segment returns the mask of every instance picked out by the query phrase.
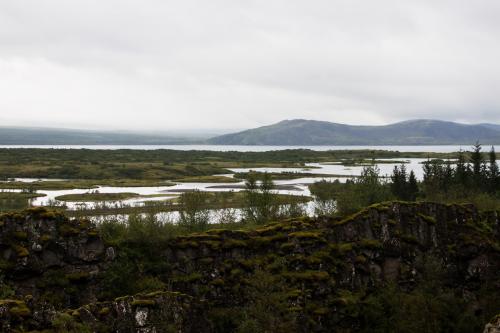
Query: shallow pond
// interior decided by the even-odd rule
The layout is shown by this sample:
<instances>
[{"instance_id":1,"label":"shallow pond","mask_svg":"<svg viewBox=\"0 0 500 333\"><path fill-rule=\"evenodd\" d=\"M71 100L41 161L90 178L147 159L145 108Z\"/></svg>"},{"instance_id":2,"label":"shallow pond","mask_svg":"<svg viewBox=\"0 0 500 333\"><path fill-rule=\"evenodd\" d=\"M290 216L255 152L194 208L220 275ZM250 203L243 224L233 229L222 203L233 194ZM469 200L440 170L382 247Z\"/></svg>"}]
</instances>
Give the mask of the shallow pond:
<instances>
[{"instance_id":1,"label":"shallow pond","mask_svg":"<svg viewBox=\"0 0 500 333\"><path fill-rule=\"evenodd\" d=\"M101 203L89 202L59 202L55 198L62 195L71 194L82 194L91 192L96 190L102 193L113 193L130 192L145 196L150 195L165 195L156 197L144 198L139 197L113 202L106 202L109 204L114 204L119 203L131 206L140 206L149 201L168 200L186 191L194 190L218 192L225 191L242 191L244 188L244 181L237 183L178 183L173 186L143 187L122 187L100 186L96 189L47 190L39 190L38 192L47 196L32 199L32 205L37 206L42 206L52 204L65 204L68 209L92 208ZM290 172L324 174L325 177L305 177L296 179L284 180L276 180L275 185L283 187L274 193L285 194L310 196L308 185L321 180L345 182L350 176L359 176L364 166L346 166L338 164L312 163L308 163L304 168L238 168L230 169L233 173L242 172L247 172L251 170L263 172ZM414 171L418 179L421 179L423 175L422 164L426 159L405 159L407 172ZM378 163L381 176L389 176L392 172L395 166L400 165L400 163ZM30 179L22 180L18 180L28 182L33 181ZM336 177L330 175L338 175L344 177ZM232 174L224 176L232 176Z\"/></svg>"}]
</instances>

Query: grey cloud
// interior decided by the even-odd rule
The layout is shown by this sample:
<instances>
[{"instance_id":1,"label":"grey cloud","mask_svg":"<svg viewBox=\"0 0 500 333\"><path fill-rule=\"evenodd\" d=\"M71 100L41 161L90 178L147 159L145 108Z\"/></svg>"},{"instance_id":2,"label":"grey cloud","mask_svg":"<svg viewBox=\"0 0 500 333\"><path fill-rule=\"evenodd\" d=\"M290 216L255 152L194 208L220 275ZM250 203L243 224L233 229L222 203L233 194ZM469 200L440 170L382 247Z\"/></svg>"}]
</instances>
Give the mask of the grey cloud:
<instances>
[{"instance_id":1,"label":"grey cloud","mask_svg":"<svg viewBox=\"0 0 500 333\"><path fill-rule=\"evenodd\" d=\"M199 128L245 128L291 118L307 118L352 123L384 123L412 118L435 118L471 122L500 122L500 65L500 46L497 41L500 34L500 3L494 0L464 1L398 1L324 0L310 1L200 1L112 0L104 1L24 0L5 0L0 3L0 121L2 124L140 129Z\"/></svg>"}]
</instances>

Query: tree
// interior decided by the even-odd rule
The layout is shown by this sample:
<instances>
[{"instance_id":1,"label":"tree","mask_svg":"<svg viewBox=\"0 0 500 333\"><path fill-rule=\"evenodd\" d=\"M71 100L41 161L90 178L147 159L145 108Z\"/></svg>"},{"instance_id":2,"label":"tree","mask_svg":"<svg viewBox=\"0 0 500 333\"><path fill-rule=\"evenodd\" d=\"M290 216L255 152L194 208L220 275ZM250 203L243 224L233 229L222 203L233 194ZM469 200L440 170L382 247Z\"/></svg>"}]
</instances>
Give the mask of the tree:
<instances>
[{"instance_id":1,"label":"tree","mask_svg":"<svg viewBox=\"0 0 500 333\"><path fill-rule=\"evenodd\" d=\"M194 190L194 191L182 193L179 199L179 204L181 208L179 212L179 220L178 224L189 231L205 231L208 225L210 218L210 211L207 206L207 202L210 198L210 194L199 190Z\"/></svg>"},{"instance_id":2,"label":"tree","mask_svg":"<svg viewBox=\"0 0 500 333\"><path fill-rule=\"evenodd\" d=\"M410 173L409 177L408 186L408 200L413 201L415 201L417 197L419 192L418 183L414 173L413 170Z\"/></svg>"},{"instance_id":3,"label":"tree","mask_svg":"<svg viewBox=\"0 0 500 333\"><path fill-rule=\"evenodd\" d=\"M497 192L499 190L500 178L500 174L499 167L496 160L496 153L494 147L495 146L492 146L489 155L489 164L488 168L489 188L490 192L493 193Z\"/></svg>"},{"instance_id":4,"label":"tree","mask_svg":"<svg viewBox=\"0 0 500 333\"><path fill-rule=\"evenodd\" d=\"M363 168L360 176L353 181L346 183L339 195L337 199L337 209L339 213L344 214L352 213L372 204L386 201L392 198L388 184L380 175L380 169L376 166L368 166Z\"/></svg>"},{"instance_id":5,"label":"tree","mask_svg":"<svg viewBox=\"0 0 500 333\"><path fill-rule=\"evenodd\" d=\"M323 180L314 183L309 186L310 191L314 198L314 212L316 216L330 216L334 215L337 209L337 199L339 191L348 184L341 184L337 178L334 182Z\"/></svg>"},{"instance_id":6,"label":"tree","mask_svg":"<svg viewBox=\"0 0 500 333\"><path fill-rule=\"evenodd\" d=\"M485 176L485 167L483 157L481 151L482 148L480 142L475 142L477 143L473 146L473 150L470 159L472 164L473 180L476 191L478 189L482 189L486 187Z\"/></svg>"},{"instance_id":7,"label":"tree","mask_svg":"<svg viewBox=\"0 0 500 333\"><path fill-rule=\"evenodd\" d=\"M457 185L466 186L467 184L467 177L468 175L467 170L468 168L466 164L465 153L461 150L459 150L457 158L457 162L454 175L455 182Z\"/></svg>"},{"instance_id":8,"label":"tree","mask_svg":"<svg viewBox=\"0 0 500 333\"><path fill-rule=\"evenodd\" d=\"M274 184L270 175L266 172L262 176L260 184L258 184L255 175L250 174L246 182L244 215L246 219L254 223L262 224L267 222L276 216L278 208L275 202L275 197L272 191Z\"/></svg>"},{"instance_id":9,"label":"tree","mask_svg":"<svg viewBox=\"0 0 500 333\"><path fill-rule=\"evenodd\" d=\"M406 200L407 181L406 170L406 169L403 163L400 168L397 166L394 167L393 173L391 176L391 181L390 187L393 194L399 199Z\"/></svg>"}]
</instances>

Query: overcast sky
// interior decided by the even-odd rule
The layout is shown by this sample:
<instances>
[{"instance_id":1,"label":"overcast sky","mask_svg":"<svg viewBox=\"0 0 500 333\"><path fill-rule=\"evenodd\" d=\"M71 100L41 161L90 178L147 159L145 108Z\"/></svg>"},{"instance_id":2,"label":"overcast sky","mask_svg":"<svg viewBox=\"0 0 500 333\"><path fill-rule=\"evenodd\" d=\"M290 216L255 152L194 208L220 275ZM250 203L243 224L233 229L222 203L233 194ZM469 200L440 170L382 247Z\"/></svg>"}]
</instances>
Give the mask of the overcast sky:
<instances>
[{"instance_id":1,"label":"overcast sky","mask_svg":"<svg viewBox=\"0 0 500 333\"><path fill-rule=\"evenodd\" d=\"M414 118L432 118L465 122L500 122L500 0L486 0L392 0L313 0L211 1L121 0L0 0L0 125L70 127L77 128L151 130L223 128L238 129L268 124L285 119L302 118L357 124L381 124Z\"/></svg>"}]
</instances>

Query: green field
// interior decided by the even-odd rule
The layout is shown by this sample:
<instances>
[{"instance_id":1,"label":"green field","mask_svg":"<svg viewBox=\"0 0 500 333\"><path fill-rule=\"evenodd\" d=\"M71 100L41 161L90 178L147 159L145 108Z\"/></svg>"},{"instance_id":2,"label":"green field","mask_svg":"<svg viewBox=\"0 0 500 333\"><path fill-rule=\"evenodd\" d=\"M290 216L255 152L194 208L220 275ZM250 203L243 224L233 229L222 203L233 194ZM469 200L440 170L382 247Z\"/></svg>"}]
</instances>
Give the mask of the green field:
<instances>
[{"instance_id":1,"label":"green field","mask_svg":"<svg viewBox=\"0 0 500 333\"><path fill-rule=\"evenodd\" d=\"M120 186L113 183L119 181L124 182L136 181L139 187L145 182L185 179L191 177L209 176L232 173L226 168L271 167L304 167L305 163L318 162L336 162L345 163L349 161L367 162L371 159L390 158L394 159L409 158L453 158L456 154L410 152L406 153L393 151L369 150L314 151L304 149L258 152L179 151L175 150L134 150L42 149L0 149L0 179L17 178L54 178L76 180L86 180L88 185L101 185Z\"/></svg>"}]
</instances>

